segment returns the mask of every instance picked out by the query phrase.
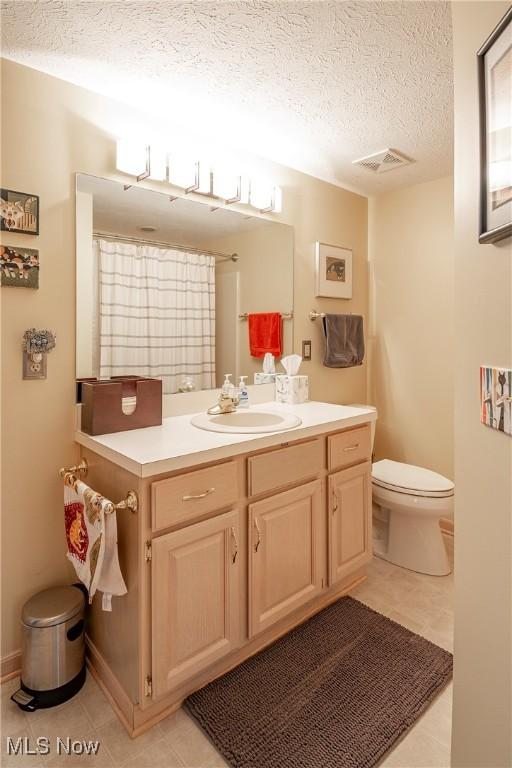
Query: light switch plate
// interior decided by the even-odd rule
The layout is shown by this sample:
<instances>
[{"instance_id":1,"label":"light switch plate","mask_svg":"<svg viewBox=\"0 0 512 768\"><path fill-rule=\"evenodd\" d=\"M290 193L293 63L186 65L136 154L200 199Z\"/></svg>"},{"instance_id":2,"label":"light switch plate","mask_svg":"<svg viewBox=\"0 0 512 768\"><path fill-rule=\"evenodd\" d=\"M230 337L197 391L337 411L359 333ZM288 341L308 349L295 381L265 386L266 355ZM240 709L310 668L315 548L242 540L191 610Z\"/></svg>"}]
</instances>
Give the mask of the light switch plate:
<instances>
[{"instance_id":1,"label":"light switch plate","mask_svg":"<svg viewBox=\"0 0 512 768\"><path fill-rule=\"evenodd\" d=\"M302 357L303 361L311 361L311 352L312 344L311 340L303 340L302 343Z\"/></svg>"},{"instance_id":2,"label":"light switch plate","mask_svg":"<svg viewBox=\"0 0 512 768\"><path fill-rule=\"evenodd\" d=\"M480 373L481 422L487 426L512 436L512 369L507 369L488 366L480 366Z\"/></svg>"}]
</instances>

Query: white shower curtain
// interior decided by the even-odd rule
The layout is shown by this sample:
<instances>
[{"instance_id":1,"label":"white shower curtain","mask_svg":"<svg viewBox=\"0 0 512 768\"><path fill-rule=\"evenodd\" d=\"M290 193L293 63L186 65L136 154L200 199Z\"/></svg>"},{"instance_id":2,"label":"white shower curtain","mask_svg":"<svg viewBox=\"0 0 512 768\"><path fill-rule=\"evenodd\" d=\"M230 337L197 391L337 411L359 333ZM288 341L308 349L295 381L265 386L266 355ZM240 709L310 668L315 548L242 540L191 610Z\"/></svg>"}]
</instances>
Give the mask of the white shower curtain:
<instances>
[{"instance_id":1,"label":"white shower curtain","mask_svg":"<svg viewBox=\"0 0 512 768\"><path fill-rule=\"evenodd\" d=\"M126 374L149 376L162 379L164 395L176 392L187 375L193 378L197 390L215 387L215 257L164 248L99 239L94 242L98 257L99 291L99 372L101 377Z\"/></svg>"}]
</instances>

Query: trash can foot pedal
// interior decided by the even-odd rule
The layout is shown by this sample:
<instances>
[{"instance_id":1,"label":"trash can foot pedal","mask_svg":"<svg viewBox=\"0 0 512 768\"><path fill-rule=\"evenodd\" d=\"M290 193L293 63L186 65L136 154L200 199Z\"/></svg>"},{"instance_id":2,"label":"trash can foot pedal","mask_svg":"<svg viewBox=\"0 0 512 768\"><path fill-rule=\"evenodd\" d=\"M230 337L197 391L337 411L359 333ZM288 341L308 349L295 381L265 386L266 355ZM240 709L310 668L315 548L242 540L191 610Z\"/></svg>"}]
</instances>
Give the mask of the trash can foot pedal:
<instances>
[{"instance_id":1,"label":"trash can foot pedal","mask_svg":"<svg viewBox=\"0 0 512 768\"><path fill-rule=\"evenodd\" d=\"M11 696L11 700L19 706L22 710L29 711L35 711L36 708L35 703L35 698L33 695L29 694L20 688Z\"/></svg>"}]
</instances>

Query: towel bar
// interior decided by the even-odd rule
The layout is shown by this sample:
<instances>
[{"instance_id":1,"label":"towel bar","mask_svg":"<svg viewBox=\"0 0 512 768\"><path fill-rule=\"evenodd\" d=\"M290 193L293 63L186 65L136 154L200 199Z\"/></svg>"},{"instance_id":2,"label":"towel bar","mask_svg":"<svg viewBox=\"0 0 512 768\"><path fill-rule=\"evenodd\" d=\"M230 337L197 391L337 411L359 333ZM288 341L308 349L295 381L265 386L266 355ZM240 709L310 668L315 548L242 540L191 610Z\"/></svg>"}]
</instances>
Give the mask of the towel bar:
<instances>
[{"instance_id":1,"label":"towel bar","mask_svg":"<svg viewBox=\"0 0 512 768\"><path fill-rule=\"evenodd\" d=\"M135 491L129 490L125 498L116 504L116 503L109 501L109 506L106 512L108 514L118 510L129 509L135 514L138 510L138 497ZM64 479L64 483L67 485L72 478L76 479L77 475L85 477L88 471L88 464L86 458L81 458L80 462L76 465L68 468L61 468L59 471L60 476Z\"/></svg>"},{"instance_id":2,"label":"towel bar","mask_svg":"<svg viewBox=\"0 0 512 768\"><path fill-rule=\"evenodd\" d=\"M82 457L80 461L77 465L67 468L60 468L59 473L61 477L65 478L65 476L69 474L76 475L86 476L88 471L88 464L86 459Z\"/></svg>"},{"instance_id":3,"label":"towel bar","mask_svg":"<svg viewBox=\"0 0 512 768\"><path fill-rule=\"evenodd\" d=\"M138 509L138 497L135 491L129 490L127 493L126 498L116 504L112 503L112 511L116 510L129 509L134 513L136 513Z\"/></svg>"},{"instance_id":4,"label":"towel bar","mask_svg":"<svg viewBox=\"0 0 512 768\"><path fill-rule=\"evenodd\" d=\"M284 312L286 313L281 313L282 320L283 319L293 319L293 312ZM238 316L240 320L244 321L248 320L248 314L250 313L242 313L238 315Z\"/></svg>"},{"instance_id":5,"label":"towel bar","mask_svg":"<svg viewBox=\"0 0 512 768\"><path fill-rule=\"evenodd\" d=\"M309 318L312 322L318 318L325 318L326 314L326 313L322 312L318 312L315 310L313 310L309 312ZM346 313L351 315L353 314L351 311L350 313ZM364 319L364 314L363 317Z\"/></svg>"}]
</instances>

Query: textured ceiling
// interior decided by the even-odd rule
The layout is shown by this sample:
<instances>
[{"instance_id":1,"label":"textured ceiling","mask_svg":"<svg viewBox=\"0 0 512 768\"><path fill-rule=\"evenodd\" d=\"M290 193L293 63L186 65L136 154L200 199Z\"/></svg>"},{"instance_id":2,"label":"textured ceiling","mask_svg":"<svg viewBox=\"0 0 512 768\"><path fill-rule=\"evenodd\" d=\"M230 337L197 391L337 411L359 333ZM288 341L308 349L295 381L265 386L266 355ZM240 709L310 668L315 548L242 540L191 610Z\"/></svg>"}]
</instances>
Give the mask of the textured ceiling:
<instances>
[{"instance_id":1,"label":"textured ceiling","mask_svg":"<svg viewBox=\"0 0 512 768\"><path fill-rule=\"evenodd\" d=\"M158 0L112 0L103 3L86 0L2 0L2 56L170 118L198 131L206 127L209 136L327 180L372 194L451 173L452 163L452 44L450 3L414 1L370 1L260 0L221 2ZM379 176L351 165L352 160L390 146L416 159L413 165Z\"/></svg>"}]
</instances>

